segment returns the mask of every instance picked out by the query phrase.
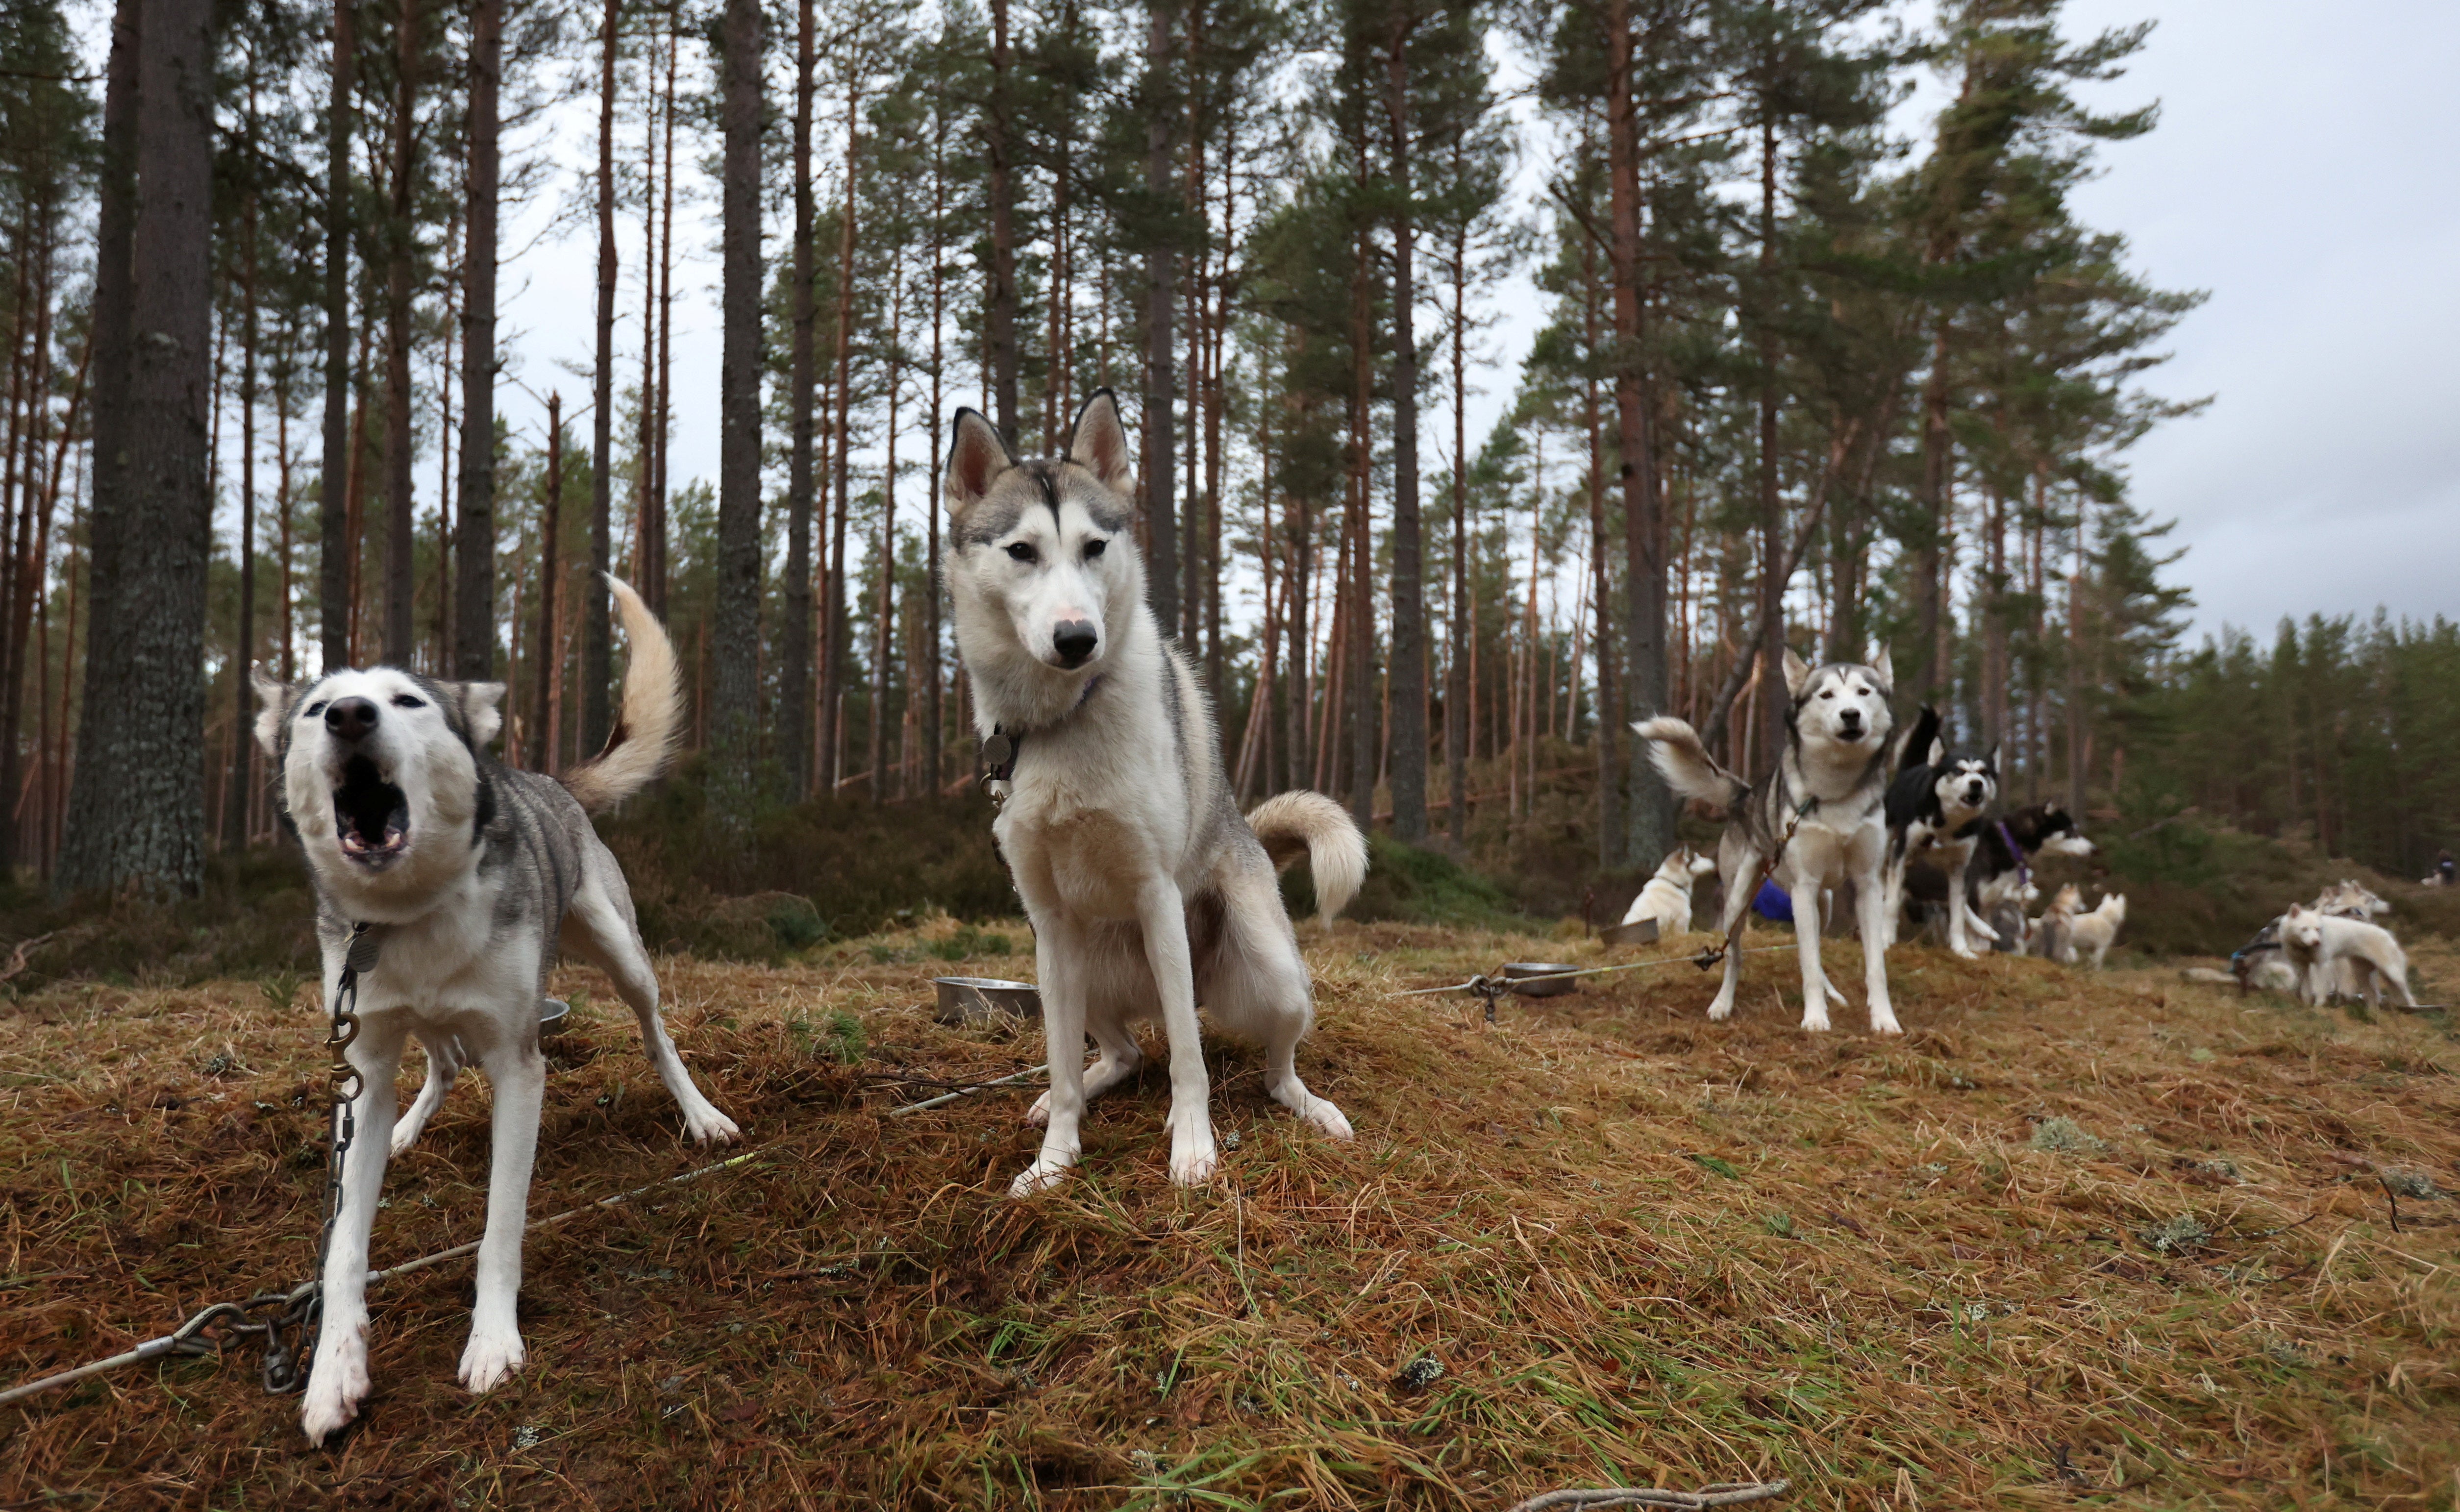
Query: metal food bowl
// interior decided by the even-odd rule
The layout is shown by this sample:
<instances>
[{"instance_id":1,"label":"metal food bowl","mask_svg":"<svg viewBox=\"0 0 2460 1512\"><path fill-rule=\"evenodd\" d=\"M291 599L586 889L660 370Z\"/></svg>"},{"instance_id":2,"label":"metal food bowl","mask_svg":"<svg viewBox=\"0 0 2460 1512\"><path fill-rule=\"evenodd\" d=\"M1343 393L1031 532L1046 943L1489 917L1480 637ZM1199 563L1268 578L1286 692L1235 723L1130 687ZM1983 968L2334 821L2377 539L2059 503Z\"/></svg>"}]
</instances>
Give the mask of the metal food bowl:
<instances>
[{"instance_id":1,"label":"metal food bowl","mask_svg":"<svg viewBox=\"0 0 2460 1512\"><path fill-rule=\"evenodd\" d=\"M944 1025L968 1025L1007 1018L1020 1018L1039 1015L1039 990L1031 984L997 979L964 977L935 978L938 998L935 1018Z\"/></svg>"},{"instance_id":2,"label":"metal food bowl","mask_svg":"<svg viewBox=\"0 0 2460 1512\"><path fill-rule=\"evenodd\" d=\"M1654 943L1660 938L1660 922L1653 918L1644 918L1631 923L1616 925L1601 931L1600 938L1606 946L1634 946Z\"/></svg>"},{"instance_id":3,"label":"metal food bowl","mask_svg":"<svg viewBox=\"0 0 2460 1512\"><path fill-rule=\"evenodd\" d=\"M541 1007L540 1029L542 1035L560 1032L565 1025L570 1013L570 1006L566 1001L550 998L542 999Z\"/></svg>"},{"instance_id":4,"label":"metal food bowl","mask_svg":"<svg viewBox=\"0 0 2460 1512\"><path fill-rule=\"evenodd\" d=\"M1506 963L1501 969L1503 978L1518 995L1539 997L1567 994L1576 990L1575 983L1568 974L1580 969L1577 966L1561 963Z\"/></svg>"}]
</instances>

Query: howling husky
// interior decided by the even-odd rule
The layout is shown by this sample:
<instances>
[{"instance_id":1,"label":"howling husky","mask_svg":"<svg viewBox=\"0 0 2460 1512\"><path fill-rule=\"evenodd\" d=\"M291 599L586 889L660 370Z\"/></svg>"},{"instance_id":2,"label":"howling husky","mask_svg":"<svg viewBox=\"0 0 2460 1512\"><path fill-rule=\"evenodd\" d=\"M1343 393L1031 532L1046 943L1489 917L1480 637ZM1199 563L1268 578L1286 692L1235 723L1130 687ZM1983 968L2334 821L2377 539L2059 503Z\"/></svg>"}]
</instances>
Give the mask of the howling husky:
<instances>
[{"instance_id":1,"label":"howling husky","mask_svg":"<svg viewBox=\"0 0 2460 1512\"><path fill-rule=\"evenodd\" d=\"M1972 937L1995 942L1997 932L1973 910L1966 884L1967 870L1999 791L1996 743L1980 757L1951 753L1943 736L1943 722L1935 708L1923 707L1906 747L1902 768L1886 792L1885 808L1888 838L1886 928L1893 945L1903 905L1907 863L1914 855L1936 849L1948 876L1948 948L1968 960L1979 955Z\"/></svg>"},{"instance_id":2,"label":"howling husky","mask_svg":"<svg viewBox=\"0 0 2460 1512\"><path fill-rule=\"evenodd\" d=\"M1901 1033L1889 997L1884 960L1888 938L1883 880L1886 841L1883 803L1889 774L1892 686L1884 653L1874 651L1870 665L1833 663L1813 671L1789 648L1783 665L1792 701L1786 717L1787 742L1775 770L1755 786L1717 765L1690 724L1662 715L1633 726L1650 743L1652 762L1679 795L1723 806L1729 815L1719 847L1718 869L1727 882L1721 929L1733 938L1737 920L1751 905L1762 865L1774 862L1770 876L1792 896L1804 993L1803 1030L1826 1031L1829 1000L1846 1001L1827 980L1820 960L1821 894L1854 883L1872 1029L1880 1033ZM1725 955L1723 983L1708 1013L1722 1022L1733 1012L1741 975L1739 950Z\"/></svg>"},{"instance_id":3,"label":"howling husky","mask_svg":"<svg viewBox=\"0 0 2460 1512\"><path fill-rule=\"evenodd\" d=\"M1326 922L1356 894L1368 865L1363 836L1339 805L1316 793L1283 793L1242 820L1229 791L1214 718L1190 662L1165 637L1145 602L1145 578L1133 529L1130 452L1113 397L1106 388L1086 400L1060 458L1020 461L980 413L958 411L943 487L952 523L948 584L990 777L1008 788L993 830L1034 929L1051 1088L1028 1117L1047 1126L1038 1157L1012 1183L1017 1196L1050 1185L1078 1158L1084 1102L1132 1077L1141 1059L1132 1026L1158 1016L1166 1033L1172 1095L1170 1179L1184 1185L1206 1182L1217 1161L1197 1012L1199 1002L1224 1032L1263 1046L1265 1089L1307 1123L1339 1139L1352 1134L1344 1113L1304 1085L1293 1059L1314 1018L1310 979L1277 888L1275 867L1306 853ZM1099 1053L1089 1073L1081 1056L1089 1032Z\"/></svg>"},{"instance_id":4,"label":"howling husky","mask_svg":"<svg viewBox=\"0 0 2460 1512\"><path fill-rule=\"evenodd\" d=\"M626 584L609 579L631 649L618 722L604 751L558 779L503 768L485 751L501 728L502 683L440 682L391 667L340 671L301 688L257 673L259 740L280 772L283 812L303 845L314 884L325 989L329 1002L357 926L376 941L376 963L360 974L355 1010L361 1027L347 1055L364 1078L323 1286L323 1321L301 1416L308 1437L318 1443L353 1418L371 1388L364 1289L371 1232L388 1156L406 1148L465 1064L482 1068L494 1094L487 1220L477 1259L476 1307L459 1377L472 1392L489 1391L524 1363L516 1316L525 1214L546 1080L539 1030L542 990L560 948L603 969L636 1014L647 1054L697 1141L729 1142L740 1131L695 1088L659 1019L659 989L621 868L586 817L612 807L660 775L670 761L679 726L674 652L659 624ZM394 1078L407 1035L426 1048L429 1080L396 1133Z\"/></svg>"}]
</instances>

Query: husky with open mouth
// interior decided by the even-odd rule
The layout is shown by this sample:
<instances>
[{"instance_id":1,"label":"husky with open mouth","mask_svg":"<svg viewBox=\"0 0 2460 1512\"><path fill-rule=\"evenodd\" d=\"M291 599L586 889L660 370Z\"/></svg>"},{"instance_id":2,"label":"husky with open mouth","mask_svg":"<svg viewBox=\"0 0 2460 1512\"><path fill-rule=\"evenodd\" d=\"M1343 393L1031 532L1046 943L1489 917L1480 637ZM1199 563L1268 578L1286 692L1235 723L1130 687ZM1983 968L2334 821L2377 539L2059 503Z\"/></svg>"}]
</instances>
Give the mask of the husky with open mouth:
<instances>
[{"instance_id":1,"label":"husky with open mouth","mask_svg":"<svg viewBox=\"0 0 2460 1512\"><path fill-rule=\"evenodd\" d=\"M1906 747L1901 769L1887 790L1885 809L1888 837L1886 928L1893 945L1904 902L1907 864L1912 857L1929 852L1948 874L1947 943L1951 952L1970 960L1980 954L1973 938L1995 943L1998 933L1972 906L1966 888L1966 873L1999 793L1998 745L1979 756L1950 751L1944 736L1944 723L1936 708L1923 706Z\"/></svg>"},{"instance_id":2,"label":"husky with open mouth","mask_svg":"<svg viewBox=\"0 0 2460 1512\"><path fill-rule=\"evenodd\" d=\"M281 775L281 804L304 849L314 883L325 992L334 995L355 926L376 940L377 962L359 976L355 1010L361 1028L346 1054L364 1079L323 1286L323 1322L301 1416L308 1437L319 1443L356 1416L371 1388L364 1292L371 1232L388 1156L406 1149L465 1064L483 1069L494 1097L487 1222L477 1258L476 1307L459 1377L472 1392L487 1392L520 1368L525 1356L516 1319L524 1222L546 1079L538 1029L543 987L561 948L604 970L637 1015L647 1054L698 1141L731 1141L740 1131L696 1089L658 1017L659 990L620 866L587 820L654 780L671 762L680 722L674 652L659 624L626 584L608 579L631 649L618 722L604 751L561 777L504 769L486 751L501 727L502 683L442 682L389 667L337 671L301 687L258 674L257 737ZM395 1075L407 1037L416 1035L428 1056L428 1082L396 1128Z\"/></svg>"}]
</instances>

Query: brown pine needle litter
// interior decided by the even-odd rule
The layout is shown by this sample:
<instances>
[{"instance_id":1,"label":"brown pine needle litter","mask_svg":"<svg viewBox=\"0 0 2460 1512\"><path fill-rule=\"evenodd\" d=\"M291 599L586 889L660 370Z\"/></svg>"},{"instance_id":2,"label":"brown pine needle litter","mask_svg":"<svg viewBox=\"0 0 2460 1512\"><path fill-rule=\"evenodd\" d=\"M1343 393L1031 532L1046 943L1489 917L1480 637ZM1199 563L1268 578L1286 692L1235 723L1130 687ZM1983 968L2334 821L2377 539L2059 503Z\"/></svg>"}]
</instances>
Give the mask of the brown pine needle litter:
<instances>
[{"instance_id":1,"label":"brown pine needle litter","mask_svg":"<svg viewBox=\"0 0 2460 1512\"><path fill-rule=\"evenodd\" d=\"M1264 1097L1254 1052L1210 1044L1223 1174L1206 1192L1169 1187L1160 1070L1094 1105L1078 1173L1029 1203L1003 1195L1035 1145L1023 1084L889 1119L889 1107L1035 1066L1039 1026L939 1027L929 1012L932 974L1030 975L1029 933L986 934L938 919L769 969L661 962L683 1053L760 1159L531 1234L522 1304L530 1364L508 1387L472 1399L453 1378L469 1320L465 1262L392 1278L372 1288L374 1397L337 1449L311 1451L244 1356L147 1363L0 1412L0 1505L730 1507L1507 1507L1563 1489L1792 1483L1771 1507L2451 1507L2460 1459L2460 1091L2448 1018L2318 1010L2151 971L2095 973L1911 948L1892 956L1903 1039L1871 1037L1857 1000L1829 1035L1802 1034L1793 963L1758 955L1743 1018L1706 1023L1714 978L1685 967L1584 979L1572 996L1505 1000L1491 1030L1473 996L1390 997L1523 958L1606 963L1597 945L1383 925L1307 932L1321 1015L1301 1065L1361 1131L1349 1145L1304 1132ZM0 1387L117 1352L216 1301L298 1281L313 1251L319 1162L316 1009L290 983L59 988L0 1006ZM546 1216L700 1165L603 978L560 972L573 1029L558 1036L532 1212ZM486 1183L488 1096L472 1076L389 1177L373 1251L382 1267L477 1238ZM2413 953L2428 982L2460 973L2460 953L2427 940ZM1858 980L1852 943L1827 944L1836 980Z\"/></svg>"}]
</instances>

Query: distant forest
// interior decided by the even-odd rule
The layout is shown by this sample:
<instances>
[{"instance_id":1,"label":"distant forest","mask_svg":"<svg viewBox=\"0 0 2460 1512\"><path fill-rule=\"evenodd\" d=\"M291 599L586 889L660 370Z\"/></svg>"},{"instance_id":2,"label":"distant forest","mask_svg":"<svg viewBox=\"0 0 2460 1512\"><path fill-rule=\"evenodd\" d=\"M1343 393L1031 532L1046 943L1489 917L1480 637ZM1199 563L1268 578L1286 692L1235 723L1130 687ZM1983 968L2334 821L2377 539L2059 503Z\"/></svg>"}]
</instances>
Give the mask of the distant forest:
<instances>
[{"instance_id":1,"label":"distant forest","mask_svg":"<svg viewBox=\"0 0 2460 1512\"><path fill-rule=\"evenodd\" d=\"M53 0L0 0L0 862L60 887L194 888L209 850L273 840L276 797L249 740L252 663L290 680L377 660L512 684L504 759L557 770L604 740L615 669L600 567L637 583L682 650L710 803L923 802L973 779L976 749L943 599L936 469L955 405L977 404L1025 451L1055 447L1086 394L1116 388L1142 447L1141 529L1157 612L1203 670L1241 795L1315 786L1415 844L1538 826L1541 794L1578 791L1601 871L1653 865L1678 818L1623 729L1638 713L1678 712L1755 770L1781 739L1782 688L1764 652L1892 657L1901 707L1937 702L1970 746L1999 745L2013 797L2056 799L2128 834L2184 819L2282 834L2414 874L2450 836L2460 660L2454 627L2322 622L2186 650L2179 556L2127 489L2126 448L2188 410L2137 386L2196 294L2161 289L2069 202L2103 144L2155 129L2152 102L2100 112L2150 27L2070 35L2055 0L1616 0L873 4L737 0L118 0L110 20ZM577 373L523 362L498 274L518 255L529 278L595 285L595 359ZM723 358L712 393L673 383L678 272L719 285ZM1533 283L1546 308L1534 346L1504 351L1496 314ZM669 448L685 431L719 437L716 477L675 477ZM508 423L501 395L516 381L549 402L550 424ZM506 245L504 222L544 207L548 248ZM1470 434L1477 394L1504 397L1501 420Z\"/></svg>"}]
</instances>

